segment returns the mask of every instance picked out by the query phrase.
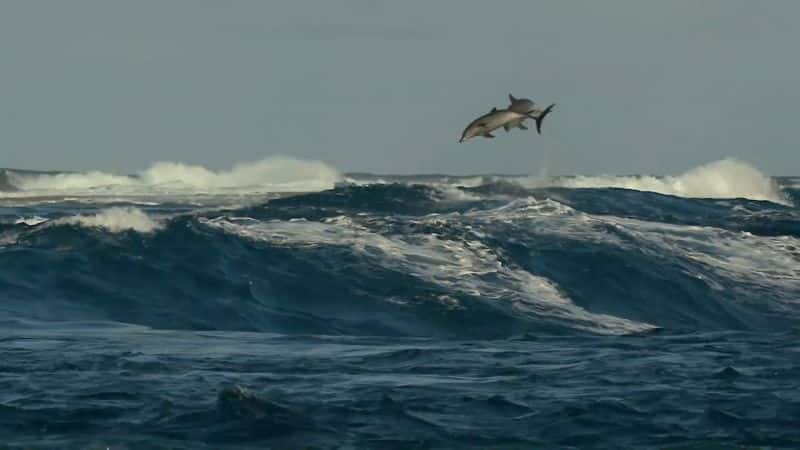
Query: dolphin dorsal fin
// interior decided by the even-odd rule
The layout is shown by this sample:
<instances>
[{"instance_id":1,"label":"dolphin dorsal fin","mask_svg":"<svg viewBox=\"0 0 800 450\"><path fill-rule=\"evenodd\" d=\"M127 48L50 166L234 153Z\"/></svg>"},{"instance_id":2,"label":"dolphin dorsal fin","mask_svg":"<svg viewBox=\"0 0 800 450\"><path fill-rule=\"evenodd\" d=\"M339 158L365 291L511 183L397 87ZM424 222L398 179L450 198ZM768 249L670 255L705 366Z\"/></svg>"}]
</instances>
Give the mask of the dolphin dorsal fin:
<instances>
[{"instance_id":1,"label":"dolphin dorsal fin","mask_svg":"<svg viewBox=\"0 0 800 450\"><path fill-rule=\"evenodd\" d=\"M516 99L510 92L508 96L510 102L513 103L517 101L517 97Z\"/></svg>"},{"instance_id":2,"label":"dolphin dorsal fin","mask_svg":"<svg viewBox=\"0 0 800 450\"><path fill-rule=\"evenodd\" d=\"M495 107L493 107L490 112L493 113L497 111L497 108Z\"/></svg>"}]
</instances>

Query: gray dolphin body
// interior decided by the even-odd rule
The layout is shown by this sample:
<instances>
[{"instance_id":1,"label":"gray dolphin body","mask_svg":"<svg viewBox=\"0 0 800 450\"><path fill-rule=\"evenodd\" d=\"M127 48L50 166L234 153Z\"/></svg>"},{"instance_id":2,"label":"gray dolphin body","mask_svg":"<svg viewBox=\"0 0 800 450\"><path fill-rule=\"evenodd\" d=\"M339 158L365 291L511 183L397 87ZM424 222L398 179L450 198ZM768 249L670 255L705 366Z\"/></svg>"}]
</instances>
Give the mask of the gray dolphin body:
<instances>
[{"instance_id":1,"label":"gray dolphin body","mask_svg":"<svg viewBox=\"0 0 800 450\"><path fill-rule=\"evenodd\" d=\"M511 93L508 97L510 102L510 103L507 109L524 114L534 111L536 107L534 102L530 99L518 98L514 97Z\"/></svg>"},{"instance_id":2,"label":"gray dolphin body","mask_svg":"<svg viewBox=\"0 0 800 450\"><path fill-rule=\"evenodd\" d=\"M529 117L534 119L536 123L537 134L541 134L541 127L544 117L550 113L555 105L554 103L545 108L539 106L529 99L519 98L514 97L512 94L509 94L509 99L510 103L507 110L525 115L516 123L509 123L508 126L504 127L507 132L512 128L517 127L521 129L528 129L523 124L524 120Z\"/></svg>"},{"instance_id":3,"label":"gray dolphin body","mask_svg":"<svg viewBox=\"0 0 800 450\"><path fill-rule=\"evenodd\" d=\"M459 143L477 136L481 136L489 138L494 138L491 132L499 128L509 126L509 124L518 124L529 116L527 115L506 109L501 109L493 108L490 112L477 118L468 125L463 132Z\"/></svg>"}]
</instances>

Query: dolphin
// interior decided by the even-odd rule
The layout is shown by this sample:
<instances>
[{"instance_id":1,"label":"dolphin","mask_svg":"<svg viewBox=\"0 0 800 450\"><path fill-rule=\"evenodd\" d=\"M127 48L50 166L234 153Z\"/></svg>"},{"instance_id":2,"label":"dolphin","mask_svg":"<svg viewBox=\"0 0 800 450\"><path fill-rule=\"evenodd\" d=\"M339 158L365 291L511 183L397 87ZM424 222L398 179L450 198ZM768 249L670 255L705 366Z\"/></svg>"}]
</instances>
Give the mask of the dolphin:
<instances>
[{"instance_id":1,"label":"dolphin","mask_svg":"<svg viewBox=\"0 0 800 450\"><path fill-rule=\"evenodd\" d=\"M508 96L510 103L507 109L524 114L533 111L535 107L535 104L532 100L523 98L516 98L510 92Z\"/></svg>"},{"instance_id":2,"label":"dolphin","mask_svg":"<svg viewBox=\"0 0 800 450\"><path fill-rule=\"evenodd\" d=\"M507 132L512 128L517 127L521 129L528 130L523 124L524 120L529 117L534 119L536 123L537 134L541 134L541 127L544 117L551 112L556 103L554 103L545 108L539 106L529 99L514 97L510 92L508 96L510 103L507 110L526 115L517 122L509 122L504 128Z\"/></svg>"},{"instance_id":3,"label":"dolphin","mask_svg":"<svg viewBox=\"0 0 800 450\"><path fill-rule=\"evenodd\" d=\"M477 136L482 136L488 138L494 138L491 132L501 127L504 127L512 123L518 124L529 116L524 114L504 109L493 108L490 112L479 117L470 123L463 132L459 143Z\"/></svg>"}]
</instances>

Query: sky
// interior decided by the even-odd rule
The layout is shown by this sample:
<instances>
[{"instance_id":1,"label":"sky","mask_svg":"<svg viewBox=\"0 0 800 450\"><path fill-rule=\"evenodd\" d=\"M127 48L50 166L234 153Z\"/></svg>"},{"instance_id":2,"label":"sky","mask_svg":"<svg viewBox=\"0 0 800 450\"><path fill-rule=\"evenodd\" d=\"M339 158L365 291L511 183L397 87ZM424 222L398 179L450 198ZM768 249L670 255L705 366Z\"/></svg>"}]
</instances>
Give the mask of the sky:
<instances>
[{"instance_id":1,"label":"sky","mask_svg":"<svg viewBox=\"0 0 800 450\"><path fill-rule=\"evenodd\" d=\"M323 161L341 170L392 173L672 174L727 157L742 159L772 175L800 174L797 109L800 102L799 2L792 0L757 2L746 0L576 0L572 1L374 0L213 1L209 0L7 0L0 2L0 167L65 170L104 170L127 173L139 171L158 161L174 161L221 169L275 155ZM457 143L469 121L495 107L506 107L508 92L543 104L558 103L539 136L532 130L499 131L496 138Z\"/></svg>"}]
</instances>

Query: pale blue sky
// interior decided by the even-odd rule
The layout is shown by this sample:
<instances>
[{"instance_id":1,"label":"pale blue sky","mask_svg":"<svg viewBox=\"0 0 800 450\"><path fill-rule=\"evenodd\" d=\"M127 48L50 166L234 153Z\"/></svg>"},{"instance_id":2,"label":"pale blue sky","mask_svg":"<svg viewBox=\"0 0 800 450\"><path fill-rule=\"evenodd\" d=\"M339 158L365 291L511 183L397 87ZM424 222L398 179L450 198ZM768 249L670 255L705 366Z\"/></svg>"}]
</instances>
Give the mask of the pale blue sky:
<instances>
[{"instance_id":1,"label":"pale blue sky","mask_svg":"<svg viewBox=\"0 0 800 450\"><path fill-rule=\"evenodd\" d=\"M0 166L40 169L94 169L134 172L158 161L182 161L218 169L276 154L322 160L344 171L482 173L539 173L545 160L550 173L675 173L725 156L739 157L774 175L800 173L796 106L800 101L800 2L731 0L702 1L490 1L454 0L350 1L50 0L7 0L0 2ZM522 131L457 144L463 126L493 106L505 106L508 92L542 103L559 103L544 125L544 136Z\"/></svg>"}]
</instances>

